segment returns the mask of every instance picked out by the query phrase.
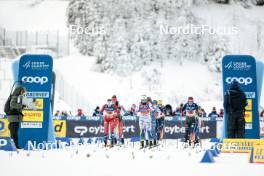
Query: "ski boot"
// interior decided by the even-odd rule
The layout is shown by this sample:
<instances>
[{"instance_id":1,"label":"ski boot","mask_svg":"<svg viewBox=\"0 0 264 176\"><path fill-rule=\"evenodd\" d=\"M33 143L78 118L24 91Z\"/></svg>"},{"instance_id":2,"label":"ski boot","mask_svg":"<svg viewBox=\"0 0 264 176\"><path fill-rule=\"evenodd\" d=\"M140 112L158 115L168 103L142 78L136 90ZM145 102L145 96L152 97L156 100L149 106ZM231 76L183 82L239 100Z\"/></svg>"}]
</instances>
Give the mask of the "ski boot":
<instances>
[{"instance_id":1,"label":"ski boot","mask_svg":"<svg viewBox=\"0 0 264 176\"><path fill-rule=\"evenodd\" d=\"M121 138L120 141L121 145L124 145L124 138Z\"/></svg>"},{"instance_id":2,"label":"ski boot","mask_svg":"<svg viewBox=\"0 0 264 176\"><path fill-rule=\"evenodd\" d=\"M104 147L107 147L107 139L108 138L104 137Z\"/></svg>"},{"instance_id":3,"label":"ski boot","mask_svg":"<svg viewBox=\"0 0 264 176\"><path fill-rule=\"evenodd\" d=\"M185 139L183 143L183 145L185 149L188 148L189 148L190 144L189 140L187 140Z\"/></svg>"},{"instance_id":4,"label":"ski boot","mask_svg":"<svg viewBox=\"0 0 264 176\"><path fill-rule=\"evenodd\" d=\"M155 138L153 143L154 147L158 146L157 141Z\"/></svg>"},{"instance_id":5,"label":"ski boot","mask_svg":"<svg viewBox=\"0 0 264 176\"><path fill-rule=\"evenodd\" d=\"M149 143L149 147L150 149L153 148L153 141L150 141Z\"/></svg>"},{"instance_id":6,"label":"ski boot","mask_svg":"<svg viewBox=\"0 0 264 176\"><path fill-rule=\"evenodd\" d=\"M114 139L111 139L111 142L109 146L110 148L114 147L115 141Z\"/></svg>"},{"instance_id":7,"label":"ski boot","mask_svg":"<svg viewBox=\"0 0 264 176\"><path fill-rule=\"evenodd\" d=\"M145 148L147 148L149 146L149 142L150 141L146 140L146 144Z\"/></svg>"},{"instance_id":8,"label":"ski boot","mask_svg":"<svg viewBox=\"0 0 264 176\"><path fill-rule=\"evenodd\" d=\"M144 147L144 141L140 141L140 149L143 149Z\"/></svg>"}]
</instances>

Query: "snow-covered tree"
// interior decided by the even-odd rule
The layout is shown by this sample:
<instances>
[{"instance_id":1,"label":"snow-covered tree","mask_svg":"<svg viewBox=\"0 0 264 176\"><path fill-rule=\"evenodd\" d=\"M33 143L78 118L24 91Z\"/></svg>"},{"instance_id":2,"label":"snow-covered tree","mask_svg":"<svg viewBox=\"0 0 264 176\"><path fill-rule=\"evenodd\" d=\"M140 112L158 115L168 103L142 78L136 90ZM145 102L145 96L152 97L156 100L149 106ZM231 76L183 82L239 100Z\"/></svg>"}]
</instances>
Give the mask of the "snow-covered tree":
<instances>
[{"instance_id":1,"label":"snow-covered tree","mask_svg":"<svg viewBox=\"0 0 264 176\"><path fill-rule=\"evenodd\" d=\"M211 36L207 38L206 49L204 59L205 62L207 63L210 70L216 72L221 72L221 64L222 58L226 55L230 53L228 46L228 40L224 36L214 35L209 35Z\"/></svg>"},{"instance_id":2,"label":"snow-covered tree","mask_svg":"<svg viewBox=\"0 0 264 176\"><path fill-rule=\"evenodd\" d=\"M152 62L157 61L162 61L168 59L177 61L182 64L184 59L201 61L203 57L200 57L201 49L201 36L197 34L183 34L179 33L175 34L169 32L168 34L161 33L161 27L175 28L198 24L198 21L189 9L185 0L180 0L176 1L172 0L106 0L102 1L92 0L74 0L69 3L68 12L68 22L69 26L74 25L83 29L88 29L91 35L83 33L72 33L71 36L80 52L85 55L94 56L97 58L97 71L114 73L125 76L134 71L139 71L143 66L148 65ZM103 28L104 32L97 31L97 29Z\"/></svg>"}]
</instances>

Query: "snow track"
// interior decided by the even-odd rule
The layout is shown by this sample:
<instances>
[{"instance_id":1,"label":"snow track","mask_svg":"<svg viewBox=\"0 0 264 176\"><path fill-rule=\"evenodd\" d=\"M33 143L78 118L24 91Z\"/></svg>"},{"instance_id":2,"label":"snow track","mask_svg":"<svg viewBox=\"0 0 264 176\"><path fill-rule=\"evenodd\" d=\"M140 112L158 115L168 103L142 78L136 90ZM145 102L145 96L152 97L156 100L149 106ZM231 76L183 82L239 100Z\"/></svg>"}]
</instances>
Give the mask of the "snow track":
<instances>
[{"instance_id":1,"label":"snow track","mask_svg":"<svg viewBox=\"0 0 264 176\"><path fill-rule=\"evenodd\" d=\"M120 147L116 146L113 148L105 148L97 144L93 144L85 146L78 146L62 150L46 151L20 151L19 153L13 152L12 153L8 152L0 151L0 157L1 175L28 175L26 176L35 175L41 176L52 175L76 175L101 176L124 175L128 176L143 175L177 175L181 174L188 175L208 175L212 176L223 175L234 175L234 173L241 176L252 175L254 176L263 175L264 168L263 165L257 164L248 164L248 154L221 154L217 157L215 157L216 162L211 164L199 163L205 151L200 152L196 152L196 150L184 149L182 147L182 143L175 140L166 140L159 146L155 148L139 150L139 143L134 144L130 143L125 146ZM206 147L210 147L213 144L205 140L202 144Z\"/></svg>"}]
</instances>

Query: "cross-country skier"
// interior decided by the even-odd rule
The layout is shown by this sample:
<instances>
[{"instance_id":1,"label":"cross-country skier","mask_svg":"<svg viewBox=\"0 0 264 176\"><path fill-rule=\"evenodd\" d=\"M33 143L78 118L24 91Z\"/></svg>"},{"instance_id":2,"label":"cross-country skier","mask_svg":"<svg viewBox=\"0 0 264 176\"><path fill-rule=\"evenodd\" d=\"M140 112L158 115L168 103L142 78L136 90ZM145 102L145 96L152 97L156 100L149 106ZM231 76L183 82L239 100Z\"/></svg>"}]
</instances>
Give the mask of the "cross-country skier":
<instances>
[{"instance_id":1,"label":"cross-country skier","mask_svg":"<svg viewBox=\"0 0 264 176\"><path fill-rule=\"evenodd\" d=\"M113 95L112 97L112 101L114 104L117 111L117 118L115 120L115 128L116 128L118 133L118 137L120 141L121 144L124 144L124 138L123 131L124 123L122 117L123 112L125 112L124 106L120 105L119 101L117 101L117 99L116 95ZM115 139L115 145L117 142L116 137Z\"/></svg>"},{"instance_id":2,"label":"cross-country skier","mask_svg":"<svg viewBox=\"0 0 264 176\"><path fill-rule=\"evenodd\" d=\"M151 136L151 113L152 109L151 105L148 101L146 95L142 95L140 104L139 105L137 111L139 119L140 135L140 139L141 149L144 148L145 144L145 140L146 142L146 146L148 146L149 137Z\"/></svg>"},{"instance_id":3,"label":"cross-country skier","mask_svg":"<svg viewBox=\"0 0 264 176\"><path fill-rule=\"evenodd\" d=\"M165 114L165 108L162 103L162 100L158 100L158 108L159 108L161 113L160 115L156 117L157 125L156 124L157 132L157 140L162 140L164 136L164 126L165 120L164 122Z\"/></svg>"},{"instance_id":4,"label":"cross-country skier","mask_svg":"<svg viewBox=\"0 0 264 176\"><path fill-rule=\"evenodd\" d=\"M114 141L114 135L115 121L117 117L117 111L116 107L113 103L111 99L108 99L106 104L101 108L101 113L104 113L104 142L105 146L107 146L107 142L109 137L109 129L110 131L110 135L111 143L110 147L113 147Z\"/></svg>"},{"instance_id":5,"label":"cross-country skier","mask_svg":"<svg viewBox=\"0 0 264 176\"><path fill-rule=\"evenodd\" d=\"M183 113L186 117L186 121L185 130L186 130L185 137L185 142L191 144L193 141L195 144L199 142L198 140L199 140L197 130L198 126L197 115L198 109L198 105L193 101L193 97L189 97L188 100L188 101L183 107ZM195 131L196 133L197 135L195 135Z\"/></svg>"},{"instance_id":6,"label":"cross-country skier","mask_svg":"<svg viewBox=\"0 0 264 176\"><path fill-rule=\"evenodd\" d=\"M151 130L152 128L152 132L151 135L152 133L153 145L156 146L157 144L157 140L160 140L161 138L161 134L163 130L164 120L164 115L163 113L158 106L157 101L155 100L153 100L152 108L153 108L151 119L152 123ZM152 147L152 141L150 141L150 147Z\"/></svg>"}]
</instances>

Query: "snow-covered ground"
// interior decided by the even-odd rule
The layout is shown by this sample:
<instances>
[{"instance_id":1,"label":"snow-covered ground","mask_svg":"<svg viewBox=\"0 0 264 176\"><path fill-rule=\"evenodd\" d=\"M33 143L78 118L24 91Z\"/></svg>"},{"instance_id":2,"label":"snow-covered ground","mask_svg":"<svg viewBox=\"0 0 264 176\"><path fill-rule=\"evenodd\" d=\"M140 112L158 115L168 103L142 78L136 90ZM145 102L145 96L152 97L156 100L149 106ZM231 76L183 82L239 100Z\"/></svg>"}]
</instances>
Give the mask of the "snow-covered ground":
<instances>
[{"instance_id":1,"label":"snow-covered ground","mask_svg":"<svg viewBox=\"0 0 264 176\"><path fill-rule=\"evenodd\" d=\"M3 175L22 175L20 176L33 175L43 176L52 175L65 175L69 176L74 175L102 176L123 175L131 176L140 175L178 175L191 176L195 175L200 176L231 176L235 175L246 176L251 175L258 176L262 176L264 169L262 164L248 164L248 154L221 154L214 158L216 163L200 163L200 162L205 151L199 152L189 149L177 148L176 140L169 140L157 148L151 149L139 150L139 146L137 144L133 147L132 143L126 147L116 147L109 149L102 148L96 144L55 151L32 151L34 152L20 151L19 155L15 152L12 153L0 151L1 161L0 159L1 173ZM208 141L203 144L208 146L212 145Z\"/></svg>"}]
</instances>

